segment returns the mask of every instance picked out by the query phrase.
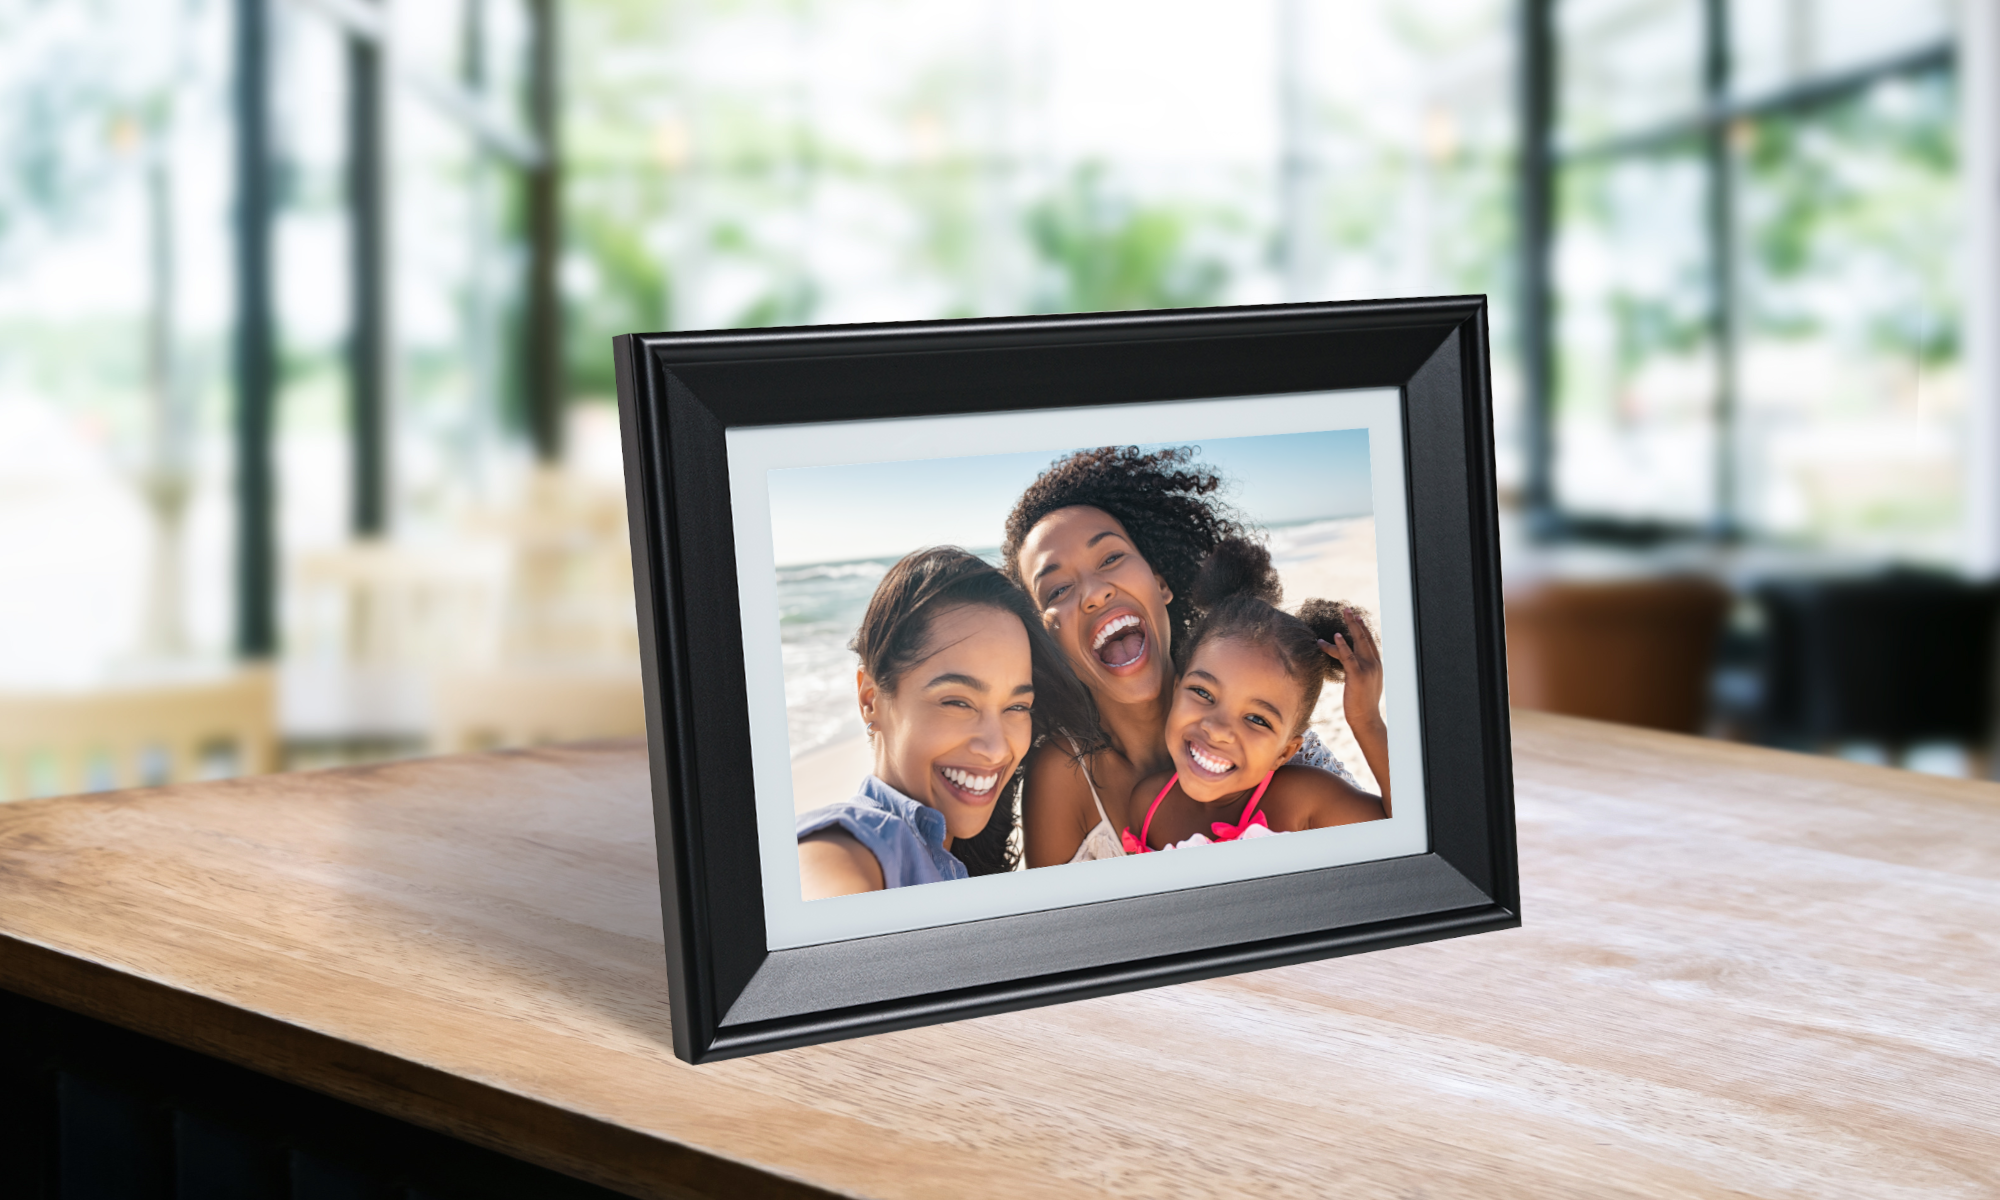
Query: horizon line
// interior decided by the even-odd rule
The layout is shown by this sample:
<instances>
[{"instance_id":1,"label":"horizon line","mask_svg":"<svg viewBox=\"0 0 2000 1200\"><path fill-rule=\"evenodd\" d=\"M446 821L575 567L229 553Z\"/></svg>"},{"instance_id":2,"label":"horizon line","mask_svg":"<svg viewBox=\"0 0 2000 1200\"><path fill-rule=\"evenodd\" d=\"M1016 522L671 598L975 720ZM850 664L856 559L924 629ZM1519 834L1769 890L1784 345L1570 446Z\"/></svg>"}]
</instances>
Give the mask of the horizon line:
<instances>
[{"instance_id":1,"label":"horizon line","mask_svg":"<svg viewBox=\"0 0 2000 1200\"><path fill-rule=\"evenodd\" d=\"M929 547L917 547L901 553L866 554L836 559L820 559L805 561L777 562L773 564L773 570L791 570L812 567L830 567L877 561L893 562L916 550ZM1288 529L1324 521L1357 519L1374 515L1371 507L1369 511L1327 515L1261 524L1257 527L1264 530ZM982 549L999 550L999 545L995 544L990 547L959 546L967 551L985 557ZM932 545L955 545L955 543L943 542Z\"/></svg>"}]
</instances>

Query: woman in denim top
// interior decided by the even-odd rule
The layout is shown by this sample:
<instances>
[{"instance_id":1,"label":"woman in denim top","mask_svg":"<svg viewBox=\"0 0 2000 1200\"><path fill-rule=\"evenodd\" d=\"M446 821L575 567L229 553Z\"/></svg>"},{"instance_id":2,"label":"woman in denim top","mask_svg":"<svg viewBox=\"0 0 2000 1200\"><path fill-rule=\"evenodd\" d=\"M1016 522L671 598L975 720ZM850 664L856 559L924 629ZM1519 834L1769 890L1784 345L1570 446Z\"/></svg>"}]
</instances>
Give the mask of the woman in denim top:
<instances>
[{"instance_id":1,"label":"woman in denim top","mask_svg":"<svg viewBox=\"0 0 2000 1200\"><path fill-rule=\"evenodd\" d=\"M857 702L870 739L875 767L851 799L802 814L797 823L803 896L813 899L1003 872L1014 868L1015 784L1019 769L1039 733L1095 730L1097 721L1088 694L1077 682L1024 595L994 568L962 549L941 547L915 552L897 563L879 583L851 647L858 656Z\"/></svg>"}]
</instances>

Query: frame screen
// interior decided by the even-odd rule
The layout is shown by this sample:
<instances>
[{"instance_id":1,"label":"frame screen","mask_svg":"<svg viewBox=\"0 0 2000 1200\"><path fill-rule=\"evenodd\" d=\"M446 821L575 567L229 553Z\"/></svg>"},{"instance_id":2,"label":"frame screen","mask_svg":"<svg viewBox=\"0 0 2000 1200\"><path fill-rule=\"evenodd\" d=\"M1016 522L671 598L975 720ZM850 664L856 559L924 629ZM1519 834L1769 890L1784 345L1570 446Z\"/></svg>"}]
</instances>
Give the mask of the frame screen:
<instances>
[{"instance_id":1,"label":"frame screen","mask_svg":"<svg viewBox=\"0 0 2000 1200\"><path fill-rule=\"evenodd\" d=\"M767 942L771 949L798 947L1424 853L1428 848L1403 429L1399 391L1377 388L1063 409L733 428L726 431ZM1187 448L1228 483L1224 498L1272 548L1291 606L1307 597L1300 585L1326 584L1356 594L1324 597L1358 602L1380 636L1395 805L1389 818L1170 853L1127 856L816 900L802 900L795 829L798 813L852 791L868 767L868 743L859 741L853 680L856 659L842 647L871 578L901 554L937 543L958 544L995 562L1004 518L1020 488L1051 462L1074 450L1114 444ZM1313 723L1364 789L1374 783L1351 742L1341 743L1337 688L1329 686ZM949 477L935 504L913 505L909 489ZM801 633L801 607L817 618Z\"/></svg>"}]
</instances>

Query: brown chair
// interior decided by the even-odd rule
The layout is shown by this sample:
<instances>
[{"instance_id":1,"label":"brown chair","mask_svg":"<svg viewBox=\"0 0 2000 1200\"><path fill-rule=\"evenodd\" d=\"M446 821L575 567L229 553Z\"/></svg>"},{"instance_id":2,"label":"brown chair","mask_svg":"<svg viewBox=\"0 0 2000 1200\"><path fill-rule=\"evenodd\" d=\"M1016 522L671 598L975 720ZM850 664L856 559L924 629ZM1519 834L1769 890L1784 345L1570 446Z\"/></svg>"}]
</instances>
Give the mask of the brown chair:
<instances>
[{"instance_id":1,"label":"brown chair","mask_svg":"<svg viewBox=\"0 0 2000 1200\"><path fill-rule=\"evenodd\" d=\"M1713 655L1730 597L1720 585L1698 576L1596 581L1545 579L1507 588L1505 615L1510 699L1514 706L1673 731L1699 733L1705 724Z\"/></svg>"}]
</instances>

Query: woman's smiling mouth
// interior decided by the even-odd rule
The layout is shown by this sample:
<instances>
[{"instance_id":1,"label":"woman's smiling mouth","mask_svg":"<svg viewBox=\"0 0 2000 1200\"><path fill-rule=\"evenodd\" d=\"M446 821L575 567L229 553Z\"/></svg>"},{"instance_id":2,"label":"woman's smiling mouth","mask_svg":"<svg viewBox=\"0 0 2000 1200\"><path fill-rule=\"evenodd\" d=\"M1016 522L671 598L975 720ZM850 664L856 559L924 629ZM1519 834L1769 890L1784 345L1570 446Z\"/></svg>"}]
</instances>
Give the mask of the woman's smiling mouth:
<instances>
[{"instance_id":1,"label":"woman's smiling mouth","mask_svg":"<svg viewBox=\"0 0 2000 1200\"><path fill-rule=\"evenodd\" d=\"M993 794L1002 777L1002 771L977 772L961 768L945 766L939 768L939 773L951 788L974 803L982 803Z\"/></svg>"},{"instance_id":2,"label":"woman's smiling mouth","mask_svg":"<svg viewBox=\"0 0 2000 1200\"><path fill-rule=\"evenodd\" d=\"M1110 616L1097 629L1092 641L1091 650L1101 664L1114 672L1127 670L1134 667L1144 659L1149 644L1144 625L1138 615L1128 611Z\"/></svg>"},{"instance_id":3,"label":"woman's smiling mouth","mask_svg":"<svg viewBox=\"0 0 2000 1200\"><path fill-rule=\"evenodd\" d=\"M1236 769L1236 764L1226 759L1205 751L1190 739L1185 743L1189 759L1199 773L1210 778L1220 778L1227 775Z\"/></svg>"}]
</instances>

